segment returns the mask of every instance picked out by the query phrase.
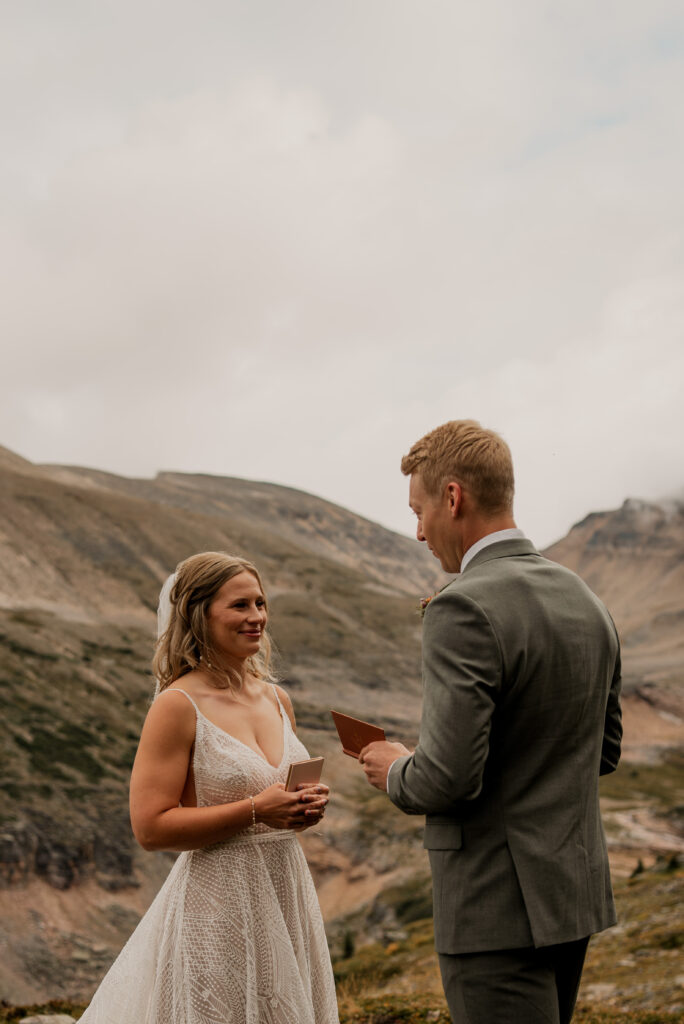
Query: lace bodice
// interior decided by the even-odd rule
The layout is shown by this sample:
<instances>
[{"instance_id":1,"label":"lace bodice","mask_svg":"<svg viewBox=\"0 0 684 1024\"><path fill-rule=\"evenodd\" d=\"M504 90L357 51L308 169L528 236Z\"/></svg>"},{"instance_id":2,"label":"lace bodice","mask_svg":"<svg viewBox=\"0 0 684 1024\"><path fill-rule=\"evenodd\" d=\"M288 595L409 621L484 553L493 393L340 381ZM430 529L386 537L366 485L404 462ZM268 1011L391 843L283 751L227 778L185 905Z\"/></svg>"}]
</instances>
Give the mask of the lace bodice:
<instances>
[{"instance_id":1,"label":"lace bodice","mask_svg":"<svg viewBox=\"0 0 684 1024\"><path fill-rule=\"evenodd\" d=\"M174 691L182 693L194 706L196 713L196 733L193 758L193 771L198 807L238 801L260 792L277 782L286 782L289 764L306 758L310 755L296 735L274 687L282 724L283 746L280 763L276 768L268 762L265 757L215 724L202 713L191 696L183 690L174 686ZM256 832L266 833L274 831L266 825L258 823Z\"/></svg>"}]
</instances>

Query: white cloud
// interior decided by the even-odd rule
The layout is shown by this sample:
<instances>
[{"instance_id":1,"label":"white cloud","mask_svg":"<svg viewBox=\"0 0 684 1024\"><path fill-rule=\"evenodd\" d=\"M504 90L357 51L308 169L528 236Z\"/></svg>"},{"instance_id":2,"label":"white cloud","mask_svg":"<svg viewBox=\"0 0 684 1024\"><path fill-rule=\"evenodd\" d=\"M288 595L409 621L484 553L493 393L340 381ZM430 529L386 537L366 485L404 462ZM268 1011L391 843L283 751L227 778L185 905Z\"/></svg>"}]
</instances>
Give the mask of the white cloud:
<instances>
[{"instance_id":1,"label":"white cloud","mask_svg":"<svg viewBox=\"0 0 684 1024\"><path fill-rule=\"evenodd\" d=\"M207 3L200 13L179 2L147 3L104 3L90 20L82 3L15 11L17 42L7 54L4 111L13 150L2 177L5 197L0 261L6 293L5 326L14 374L2 376L2 442L32 458L87 463L139 475L164 467L262 477L322 493L382 521L410 529L398 459L416 437L445 418L473 416L501 430L512 444L518 467L520 517L540 542L550 541L585 512L632 494L653 496L681 485L682 222L683 130L678 108L684 84L681 13L675 3L551 6L539 0L516 9L495 0L479 5L357 3L334 9L304 0L286 6Z\"/></svg>"}]
</instances>

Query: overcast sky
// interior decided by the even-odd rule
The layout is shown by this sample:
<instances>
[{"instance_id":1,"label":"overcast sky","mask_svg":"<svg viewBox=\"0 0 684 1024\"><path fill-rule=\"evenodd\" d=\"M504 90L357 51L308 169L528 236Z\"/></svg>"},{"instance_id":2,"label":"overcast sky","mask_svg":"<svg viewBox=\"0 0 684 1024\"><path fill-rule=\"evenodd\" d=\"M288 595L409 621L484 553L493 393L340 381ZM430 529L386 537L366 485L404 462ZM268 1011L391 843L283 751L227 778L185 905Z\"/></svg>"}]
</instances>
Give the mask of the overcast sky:
<instances>
[{"instance_id":1,"label":"overcast sky","mask_svg":"<svg viewBox=\"0 0 684 1024\"><path fill-rule=\"evenodd\" d=\"M588 512L618 506L626 496L657 498L684 489L684 116L684 11L680 0L520 0L425 0L246 0L115 0L3 0L0 39L2 143L0 252L6 368L0 384L0 443L35 461L76 463L144 477L166 468L247 477L302 487L401 531L413 530L399 458L421 434L446 419L473 417L503 433L517 462L517 521L541 546L557 538Z\"/></svg>"}]
</instances>

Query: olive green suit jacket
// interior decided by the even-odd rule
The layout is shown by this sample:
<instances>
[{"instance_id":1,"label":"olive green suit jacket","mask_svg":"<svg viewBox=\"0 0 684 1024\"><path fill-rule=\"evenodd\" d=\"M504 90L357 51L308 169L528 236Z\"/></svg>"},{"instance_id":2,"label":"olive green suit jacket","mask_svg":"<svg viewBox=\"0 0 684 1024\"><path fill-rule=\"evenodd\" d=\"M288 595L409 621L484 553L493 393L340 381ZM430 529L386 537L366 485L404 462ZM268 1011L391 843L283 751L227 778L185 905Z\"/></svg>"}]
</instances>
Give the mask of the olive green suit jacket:
<instances>
[{"instance_id":1,"label":"olive green suit jacket","mask_svg":"<svg viewBox=\"0 0 684 1024\"><path fill-rule=\"evenodd\" d=\"M527 539L500 540L479 552L458 577L433 598L425 611L423 639L424 701L417 750L393 764L389 777L389 797L404 812L426 815L424 846L429 850L433 881L436 951L449 954L548 945L576 940L616 923L598 796L598 775L614 771L619 760L621 736L619 642L613 622L602 603L574 573L541 556Z\"/></svg>"}]
</instances>

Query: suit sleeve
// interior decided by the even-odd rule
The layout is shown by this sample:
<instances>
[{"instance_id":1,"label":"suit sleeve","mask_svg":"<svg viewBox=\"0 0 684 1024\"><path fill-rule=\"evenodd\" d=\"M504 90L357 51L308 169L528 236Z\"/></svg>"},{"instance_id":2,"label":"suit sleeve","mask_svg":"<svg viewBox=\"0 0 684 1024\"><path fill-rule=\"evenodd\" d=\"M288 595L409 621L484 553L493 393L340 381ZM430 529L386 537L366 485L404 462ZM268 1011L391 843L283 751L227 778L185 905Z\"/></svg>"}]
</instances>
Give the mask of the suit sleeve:
<instances>
[{"instance_id":1,"label":"suit sleeve","mask_svg":"<svg viewBox=\"0 0 684 1024\"><path fill-rule=\"evenodd\" d=\"M425 612L423 638L423 665L424 685L423 710L418 744L413 754L396 762L388 778L390 799L406 813L429 814L447 812L461 801L476 798L481 789L483 773L488 754L491 720L501 685L502 661L498 642L487 616L471 599L452 591L433 599Z\"/></svg>"},{"instance_id":2,"label":"suit sleeve","mask_svg":"<svg viewBox=\"0 0 684 1024\"><path fill-rule=\"evenodd\" d=\"M619 645L619 640L613 676L607 702L599 775L609 774L616 770L620 758L622 734L623 732L620 700L621 684L621 661Z\"/></svg>"}]
</instances>

